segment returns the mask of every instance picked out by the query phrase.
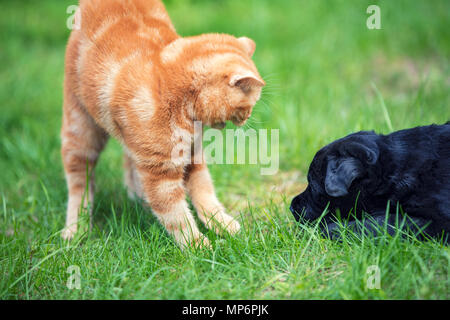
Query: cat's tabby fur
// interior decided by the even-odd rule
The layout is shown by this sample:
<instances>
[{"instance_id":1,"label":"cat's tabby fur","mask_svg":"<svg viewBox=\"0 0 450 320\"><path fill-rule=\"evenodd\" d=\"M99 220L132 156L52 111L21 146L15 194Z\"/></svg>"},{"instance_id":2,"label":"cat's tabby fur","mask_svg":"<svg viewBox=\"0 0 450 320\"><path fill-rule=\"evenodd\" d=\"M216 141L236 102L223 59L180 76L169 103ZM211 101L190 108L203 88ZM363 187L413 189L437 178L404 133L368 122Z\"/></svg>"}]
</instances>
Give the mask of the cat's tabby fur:
<instances>
[{"instance_id":1,"label":"cat's tabby fur","mask_svg":"<svg viewBox=\"0 0 450 320\"><path fill-rule=\"evenodd\" d=\"M93 201L94 187L94 169L99 155L110 135L119 140L124 148L125 182L131 195L136 195L146 200L161 223L181 247L190 244L208 245L208 240L199 232L185 198L189 194L202 223L218 232L225 230L234 234L240 229L239 223L226 213L216 196L206 164L185 164L186 153L173 157L173 150L181 144L192 145L194 121L200 121L205 125L221 127L228 119L241 126L248 119L265 83L261 78L251 58L255 48L254 42L246 37L237 38L222 34L208 34L184 38L177 34L163 5L159 0L80 0L81 29L72 31L66 51L62 137L62 154L69 194L66 225L61 236L71 239L77 231L77 222L80 211Z\"/></svg>"}]
</instances>

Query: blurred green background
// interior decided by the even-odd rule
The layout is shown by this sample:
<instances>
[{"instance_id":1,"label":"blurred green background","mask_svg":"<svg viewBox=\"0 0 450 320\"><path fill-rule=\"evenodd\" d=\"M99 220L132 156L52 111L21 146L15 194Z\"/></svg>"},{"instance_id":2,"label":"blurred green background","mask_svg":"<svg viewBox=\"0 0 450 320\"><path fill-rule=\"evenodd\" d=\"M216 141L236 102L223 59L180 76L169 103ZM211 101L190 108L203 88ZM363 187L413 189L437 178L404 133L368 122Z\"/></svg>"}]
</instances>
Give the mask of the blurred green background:
<instances>
[{"instance_id":1,"label":"blurred green background","mask_svg":"<svg viewBox=\"0 0 450 320\"><path fill-rule=\"evenodd\" d=\"M337 0L317 1L281 0L171 1L164 2L177 30L183 36L212 32L220 32L253 38L257 45L254 60L267 84L250 122L252 128L280 129L280 171L276 176L266 177L259 175L259 165L210 165L220 199L228 206L235 206L240 213L248 203L262 210L271 190L287 198L278 204L278 214L290 219L285 203L303 187L305 173L312 158L318 149L337 138L358 130L375 130L381 133L421 125L450 121L450 0L399 0L395 1ZM10 284L27 269L27 249L34 240L39 243L63 227L65 213L66 191L60 155L59 133L61 122L63 71L65 46L70 32L66 26L67 6L76 4L76 0L0 0L0 193L3 210L1 229L3 268L9 268L10 273L1 273ZM110 141L101 159L97 173L98 189L96 216L108 215L112 207L121 205L127 198L122 184L121 149L117 141ZM367 7L376 3L381 9L381 30L370 30L366 27ZM274 188L287 181L291 183L287 190ZM15 257L14 263L4 257Z\"/></svg>"}]
</instances>

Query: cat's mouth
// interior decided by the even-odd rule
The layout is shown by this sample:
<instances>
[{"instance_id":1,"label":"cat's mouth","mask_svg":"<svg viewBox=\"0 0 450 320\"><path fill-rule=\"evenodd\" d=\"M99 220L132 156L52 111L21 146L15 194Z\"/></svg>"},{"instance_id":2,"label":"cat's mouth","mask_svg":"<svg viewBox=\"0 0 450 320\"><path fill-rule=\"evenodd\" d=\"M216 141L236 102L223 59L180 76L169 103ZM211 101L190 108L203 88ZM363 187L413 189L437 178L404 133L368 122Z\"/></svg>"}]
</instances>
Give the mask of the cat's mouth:
<instances>
[{"instance_id":1,"label":"cat's mouth","mask_svg":"<svg viewBox=\"0 0 450 320\"><path fill-rule=\"evenodd\" d=\"M215 123L211 125L212 128L220 130L224 128L225 128L226 124L225 122L217 122L219 123Z\"/></svg>"},{"instance_id":2,"label":"cat's mouth","mask_svg":"<svg viewBox=\"0 0 450 320\"><path fill-rule=\"evenodd\" d=\"M239 127L244 125L250 116L250 114L248 117L244 119L239 119L241 118L234 117L230 119L233 124ZM226 122L218 122L211 125L212 128L221 130L221 129L225 128L226 124Z\"/></svg>"},{"instance_id":3,"label":"cat's mouth","mask_svg":"<svg viewBox=\"0 0 450 320\"><path fill-rule=\"evenodd\" d=\"M237 126L239 127L243 126L246 122L248 120L232 120L232 123Z\"/></svg>"},{"instance_id":4,"label":"cat's mouth","mask_svg":"<svg viewBox=\"0 0 450 320\"><path fill-rule=\"evenodd\" d=\"M233 117L231 120L233 124L239 127L244 125L249 118L250 118L250 113L249 115L242 119L243 118Z\"/></svg>"}]
</instances>

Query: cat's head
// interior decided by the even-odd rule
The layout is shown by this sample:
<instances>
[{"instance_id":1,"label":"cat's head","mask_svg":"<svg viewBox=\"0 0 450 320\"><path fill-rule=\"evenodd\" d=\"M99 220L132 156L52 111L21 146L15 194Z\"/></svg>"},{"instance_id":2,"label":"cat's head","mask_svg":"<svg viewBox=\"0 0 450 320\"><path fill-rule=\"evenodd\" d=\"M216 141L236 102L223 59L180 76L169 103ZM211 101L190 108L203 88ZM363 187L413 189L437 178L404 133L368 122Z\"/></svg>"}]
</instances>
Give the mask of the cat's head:
<instances>
[{"instance_id":1,"label":"cat's head","mask_svg":"<svg viewBox=\"0 0 450 320\"><path fill-rule=\"evenodd\" d=\"M185 85L190 87L195 93L195 101L193 105L193 117L207 125L217 128L223 128L226 121L230 121L239 126L243 125L251 115L253 107L260 98L262 88L265 84L251 58L255 50L255 45L254 41L246 37L237 38L229 35L219 34L206 34L199 36L178 39L165 48L162 53L162 61L166 63L177 64L177 69L184 74Z\"/></svg>"}]
</instances>

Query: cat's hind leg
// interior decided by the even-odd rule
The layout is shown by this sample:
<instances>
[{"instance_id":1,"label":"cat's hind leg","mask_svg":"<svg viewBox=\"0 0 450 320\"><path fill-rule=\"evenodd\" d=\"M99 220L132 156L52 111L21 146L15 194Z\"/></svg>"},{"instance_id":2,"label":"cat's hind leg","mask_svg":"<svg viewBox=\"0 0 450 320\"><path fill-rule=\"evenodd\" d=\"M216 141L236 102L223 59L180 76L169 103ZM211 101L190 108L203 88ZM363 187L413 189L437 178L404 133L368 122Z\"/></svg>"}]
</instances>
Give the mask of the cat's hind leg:
<instances>
[{"instance_id":1,"label":"cat's hind leg","mask_svg":"<svg viewBox=\"0 0 450 320\"><path fill-rule=\"evenodd\" d=\"M200 220L210 229L212 229L219 234L225 231L231 234L237 233L240 229L240 224L232 217L226 213L224 208L217 198L214 189L213 183L208 169L205 163L200 164L192 164L188 166L185 175L185 182L187 190L191 198L193 204L197 211Z\"/></svg>"},{"instance_id":2,"label":"cat's hind leg","mask_svg":"<svg viewBox=\"0 0 450 320\"><path fill-rule=\"evenodd\" d=\"M91 210L88 204L93 202L94 194L94 170L99 154L104 147L108 137L104 130L98 126L73 95L66 93L64 102L63 123L61 132L62 146L62 157L69 196L67 209L66 224L61 236L65 239L72 239L78 228L78 217L81 210Z\"/></svg>"}]
</instances>

